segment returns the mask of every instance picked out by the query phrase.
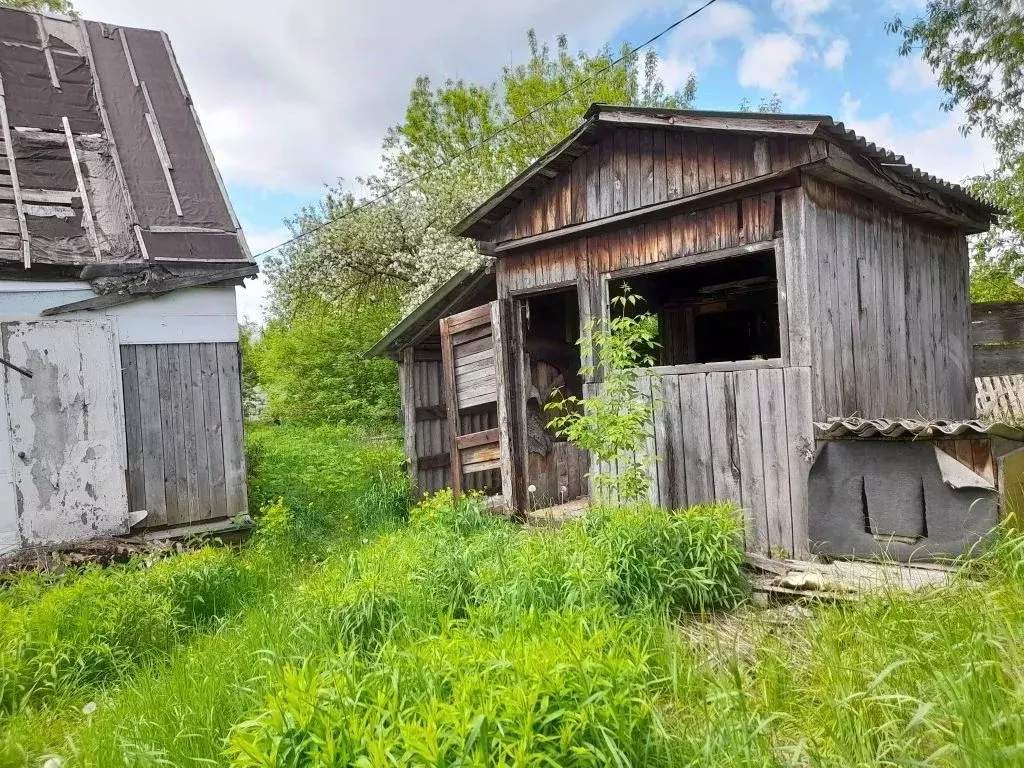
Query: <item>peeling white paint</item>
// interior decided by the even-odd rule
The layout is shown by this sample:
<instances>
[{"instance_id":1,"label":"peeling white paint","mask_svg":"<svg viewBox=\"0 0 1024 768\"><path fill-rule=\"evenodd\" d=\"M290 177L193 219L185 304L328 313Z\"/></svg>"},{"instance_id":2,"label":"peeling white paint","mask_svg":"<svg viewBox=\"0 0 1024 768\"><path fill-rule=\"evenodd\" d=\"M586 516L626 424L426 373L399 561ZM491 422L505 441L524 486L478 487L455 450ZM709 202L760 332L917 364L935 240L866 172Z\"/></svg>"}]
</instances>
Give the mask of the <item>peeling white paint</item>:
<instances>
[{"instance_id":1,"label":"peeling white paint","mask_svg":"<svg viewBox=\"0 0 1024 768\"><path fill-rule=\"evenodd\" d=\"M32 379L6 368L4 374L11 468L15 491L19 537L23 545L63 542L128 532L128 510L125 482L123 413L120 408L120 366L113 328L109 320L50 320L1 323L0 330L4 358L33 372Z\"/></svg>"}]
</instances>

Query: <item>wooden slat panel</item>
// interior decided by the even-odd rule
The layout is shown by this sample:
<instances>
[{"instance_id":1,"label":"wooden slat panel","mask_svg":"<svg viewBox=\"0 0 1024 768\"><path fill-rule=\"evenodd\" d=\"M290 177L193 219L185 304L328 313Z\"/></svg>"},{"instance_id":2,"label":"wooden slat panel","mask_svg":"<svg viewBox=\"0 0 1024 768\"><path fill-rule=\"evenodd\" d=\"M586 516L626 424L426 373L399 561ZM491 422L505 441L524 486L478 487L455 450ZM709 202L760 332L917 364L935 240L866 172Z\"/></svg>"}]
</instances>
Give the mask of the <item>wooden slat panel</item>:
<instances>
[{"instance_id":1,"label":"wooden slat panel","mask_svg":"<svg viewBox=\"0 0 1024 768\"><path fill-rule=\"evenodd\" d=\"M732 501L738 505L742 504L742 495L740 483L740 462L737 438L737 420L733 373L710 373L707 377L707 391L711 446L711 461L714 484L714 494L716 501Z\"/></svg>"},{"instance_id":2,"label":"wooden slat panel","mask_svg":"<svg viewBox=\"0 0 1024 768\"><path fill-rule=\"evenodd\" d=\"M128 459L128 479L129 511L146 510L146 493L144 467L144 453L142 433L142 418L140 408L139 375L135 346L121 346L122 381L126 428L126 451Z\"/></svg>"},{"instance_id":3,"label":"wooden slat panel","mask_svg":"<svg viewBox=\"0 0 1024 768\"><path fill-rule=\"evenodd\" d=\"M202 360L202 344L188 344L188 351L190 367L190 376L188 392L192 402L193 433L196 437L195 443L197 470L197 489L198 519L210 519L213 515L213 482L211 474L213 467L211 462L207 437L206 414Z\"/></svg>"},{"instance_id":4,"label":"wooden slat panel","mask_svg":"<svg viewBox=\"0 0 1024 768\"><path fill-rule=\"evenodd\" d=\"M770 552L781 550L789 554L793 553L793 535L790 493L790 476L783 373L781 369L762 369L757 372L760 410L768 539Z\"/></svg>"},{"instance_id":5,"label":"wooden slat panel","mask_svg":"<svg viewBox=\"0 0 1024 768\"><path fill-rule=\"evenodd\" d=\"M789 489L793 545L792 554L798 559L806 556L808 545L808 483L810 468L813 462L815 445L812 418L811 376L809 367L797 368L784 369L785 413L787 435L789 476Z\"/></svg>"},{"instance_id":6,"label":"wooden slat panel","mask_svg":"<svg viewBox=\"0 0 1024 768\"><path fill-rule=\"evenodd\" d=\"M481 431L458 436L455 439L456 444L460 449L464 449L487 444L496 444L499 439L499 430L496 428L492 428Z\"/></svg>"},{"instance_id":7,"label":"wooden slat panel","mask_svg":"<svg viewBox=\"0 0 1024 768\"><path fill-rule=\"evenodd\" d=\"M194 405L191 388L191 363L190 348L188 344L175 344L175 349L178 359L178 369L179 373L178 388L181 404L182 441L184 446L187 508L189 521L200 519L202 512L200 502L199 480L200 470L197 445L200 441L201 433L196 432L194 426L195 422Z\"/></svg>"},{"instance_id":8,"label":"wooden slat panel","mask_svg":"<svg viewBox=\"0 0 1024 768\"><path fill-rule=\"evenodd\" d=\"M206 430L207 453L210 467L211 517L218 518L227 516L228 512L224 459L225 455L222 424L217 350L214 344L201 344L199 351Z\"/></svg>"},{"instance_id":9,"label":"wooden slat panel","mask_svg":"<svg viewBox=\"0 0 1024 768\"><path fill-rule=\"evenodd\" d=\"M157 384L160 401L160 418L163 464L164 494L166 501L165 524L174 524L179 521L178 490L176 446L176 431L173 416L173 401L169 371L168 352L168 345L156 345L157 363Z\"/></svg>"},{"instance_id":10,"label":"wooden slat panel","mask_svg":"<svg viewBox=\"0 0 1024 768\"><path fill-rule=\"evenodd\" d=\"M999 343L1019 341L1024 341L1024 303L1009 303L991 302L971 304L971 339L973 344Z\"/></svg>"},{"instance_id":11,"label":"wooden slat panel","mask_svg":"<svg viewBox=\"0 0 1024 768\"><path fill-rule=\"evenodd\" d=\"M139 384L139 402L141 419L143 471L145 480L145 508L148 512L146 526L163 526L167 516L167 506L165 494L163 465L164 458L157 351L156 345L136 345L136 350Z\"/></svg>"},{"instance_id":12,"label":"wooden slat panel","mask_svg":"<svg viewBox=\"0 0 1024 768\"><path fill-rule=\"evenodd\" d=\"M454 336L472 328L489 324L489 314L485 310L489 309L489 305L483 305L448 317L450 333Z\"/></svg>"},{"instance_id":13,"label":"wooden slat panel","mask_svg":"<svg viewBox=\"0 0 1024 768\"><path fill-rule=\"evenodd\" d=\"M692 374L679 377L679 385L681 424L685 439L683 446L687 493L687 505L692 506L714 500L714 482L712 472L711 441L705 378L706 374Z\"/></svg>"},{"instance_id":14,"label":"wooden slat panel","mask_svg":"<svg viewBox=\"0 0 1024 768\"><path fill-rule=\"evenodd\" d=\"M749 551L767 554L769 549L768 524L767 520L760 408L758 390L758 371L737 371L734 376L736 403L737 440L739 457L742 503L746 513L746 526L745 547Z\"/></svg>"},{"instance_id":15,"label":"wooden slat panel","mask_svg":"<svg viewBox=\"0 0 1024 768\"><path fill-rule=\"evenodd\" d=\"M223 343L216 344L219 374L219 385L224 454L227 513L230 517L247 513L246 478L243 427L243 416L241 398L241 381L239 363L239 348L237 343Z\"/></svg>"}]
</instances>

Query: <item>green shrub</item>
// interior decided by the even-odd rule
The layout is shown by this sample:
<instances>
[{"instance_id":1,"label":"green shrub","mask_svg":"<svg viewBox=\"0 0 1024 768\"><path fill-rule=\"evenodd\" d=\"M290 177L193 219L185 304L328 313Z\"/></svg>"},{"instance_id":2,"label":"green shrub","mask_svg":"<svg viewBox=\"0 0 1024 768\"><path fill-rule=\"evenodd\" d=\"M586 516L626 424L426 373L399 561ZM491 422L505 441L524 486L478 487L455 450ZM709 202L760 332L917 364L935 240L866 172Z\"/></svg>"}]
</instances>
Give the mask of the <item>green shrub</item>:
<instances>
[{"instance_id":1,"label":"green shrub","mask_svg":"<svg viewBox=\"0 0 1024 768\"><path fill-rule=\"evenodd\" d=\"M596 550L603 555L608 571L615 577L607 583L612 598L623 610L635 610L647 607L664 607L674 612L700 612L735 604L743 595L741 567L744 559L741 544L742 527L736 511L731 505L705 505L671 513L649 507L637 509L619 508L592 510L581 524Z\"/></svg>"},{"instance_id":2,"label":"green shrub","mask_svg":"<svg viewBox=\"0 0 1024 768\"><path fill-rule=\"evenodd\" d=\"M659 721L655 704L665 676L648 648L651 626L643 620L626 621L598 612L543 615L496 635L479 635L459 624L405 648L389 646L373 661L346 651L319 663L287 668L280 690L272 696L262 714L237 726L229 742L228 753L237 768L258 766L425 765L551 765L564 766L669 764L669 739Z\"/></svg>"}]
</instances>

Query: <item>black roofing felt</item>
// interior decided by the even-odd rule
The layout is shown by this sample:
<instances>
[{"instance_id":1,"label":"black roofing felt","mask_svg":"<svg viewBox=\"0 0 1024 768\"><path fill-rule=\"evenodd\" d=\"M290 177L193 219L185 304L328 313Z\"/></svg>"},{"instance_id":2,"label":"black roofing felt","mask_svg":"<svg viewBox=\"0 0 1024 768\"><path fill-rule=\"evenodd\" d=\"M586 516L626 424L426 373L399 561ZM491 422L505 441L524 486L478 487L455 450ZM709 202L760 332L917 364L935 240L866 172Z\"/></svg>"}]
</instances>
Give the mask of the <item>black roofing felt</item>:
<instances>
[{"instance_id":1,"label":"black roofing felt","mask_svg":"<svg viewBox=\"0 0 1024 768\"><path fill-rule=\"evenodd\" d=\"M78 178L65 137L64 118L68 121L77 146L85 188L91 198L93 217L102 209L106 229L98 240L101 259L178 259L192 262L250 260L216 170L167 39L162 33L88 21L68 21L0 8L0 67L14 159L21 187L30 199L67 203L67 194L81 209ZM91 263L97 260L82 216L77 215L56 225L67 242L58 246L38 228L38 242L29 230L32 259L57 263ZM136 223L144 232L145 251L138 245L132 229ZM131 243L132 252L112 249L114 243ZM2 259L22 258L10 249L0 252ZM97 173L105 179L92 185L92 173ZM84 144L93 148L86 163ZM33 136L51 141L32 144ZM168 232L168 227L189 231ZM124 210L113 219L110 212ZM85 242L79 254L74 249Z\"/></svg>"}]
</instances>

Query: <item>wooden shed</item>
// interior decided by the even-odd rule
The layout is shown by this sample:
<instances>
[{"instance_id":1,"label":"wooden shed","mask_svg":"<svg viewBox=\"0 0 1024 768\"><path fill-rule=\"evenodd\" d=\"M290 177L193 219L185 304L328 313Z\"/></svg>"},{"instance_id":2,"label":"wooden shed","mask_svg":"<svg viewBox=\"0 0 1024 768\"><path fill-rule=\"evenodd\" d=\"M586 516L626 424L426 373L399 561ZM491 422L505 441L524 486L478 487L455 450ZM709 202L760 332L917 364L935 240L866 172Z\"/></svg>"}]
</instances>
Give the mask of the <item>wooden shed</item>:
<instances>
[{"instance_id":1,"label":"wooden shed","mask_svg":"<svg viewBox=\"0 0 1024 768\"><path fill-rule=\"evenodd\" d=\"M232 519L247 513L235 286L257 272L200 125L187 85L165 33L0 8L0 517L0 552L144 530L168 535L230 528Z\"/></svg>"},{"instance_id":2,"label":"wooden shed","mask_svg":"<svg viewBox=\"0 0 1024 768\"><path fill-rule=\"evenodd\" d=\"M542 406L554 388L580 394L602 385L578 374L590 352L575 345L589 319L608 316L610 299L628 284L658 317L661 348L646 387L654 401L652 502L675 508L710 500L733 500L747 510L747 548L763 552L808 553L811 469L834 436L827 426L836 419L914 419L918 423L971 420L975 415L966 235L986 231L997 211L958 187L912 167L902 157L870 143L828 116L709 112L592 105L580 127L462 221L455 232L476 240L492 261L476 273L460 273L371 350L400 360L406 447L411 470L421 489L486 487L511 509L586 496L589 459L544 430ZM937 437L978 437L974 432L954 429ZM851 428L843 438L865 439Z\"/></svg>"}]
</instances>

